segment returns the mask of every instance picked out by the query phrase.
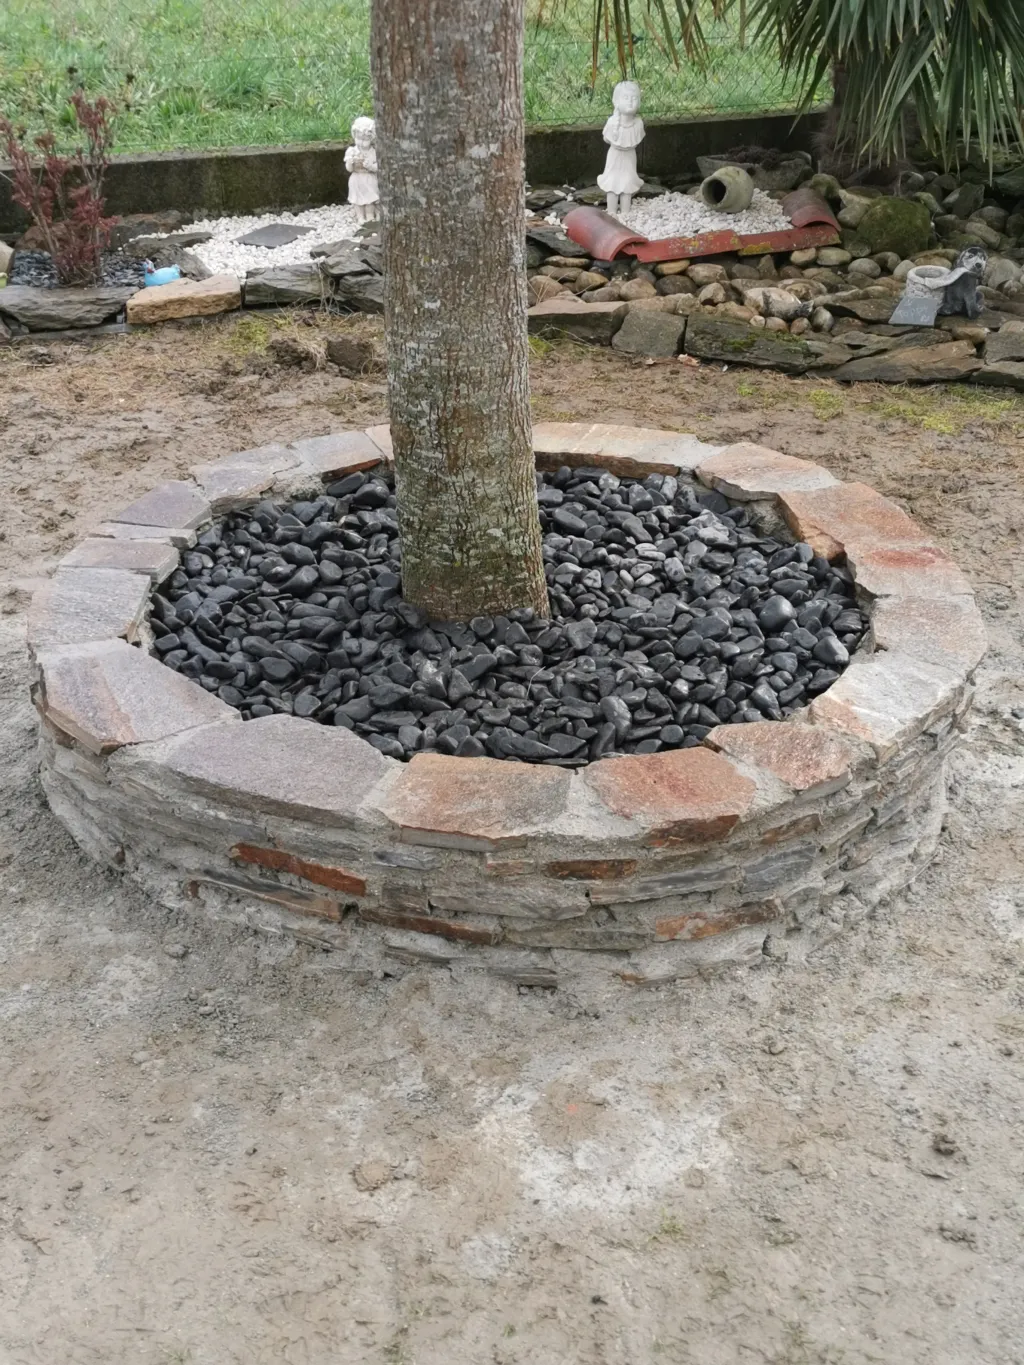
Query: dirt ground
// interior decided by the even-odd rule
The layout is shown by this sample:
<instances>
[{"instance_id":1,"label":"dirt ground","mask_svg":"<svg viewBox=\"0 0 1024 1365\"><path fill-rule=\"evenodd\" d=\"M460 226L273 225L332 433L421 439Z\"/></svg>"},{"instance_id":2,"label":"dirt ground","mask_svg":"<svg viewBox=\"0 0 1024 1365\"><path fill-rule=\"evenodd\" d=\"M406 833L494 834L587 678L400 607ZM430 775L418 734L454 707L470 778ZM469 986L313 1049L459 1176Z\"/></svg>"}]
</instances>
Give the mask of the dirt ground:
<instances>
[{"instance_id":1,"label":"dirt ground","mask_svg":"<svg viewBox=\"0 0 1024 1365\"><path fill-rule=\"evenodd\" d=\"M357 986L330 955L197 919L175 919L83 857L48 811L36 780L23 619L29 588L103 514L193 463L271 439L291 439L383 419L383 383L270 364L265 343L287 335L316 351L327 329L374 332L373 323L296 325L246 317L82 344L20 346L0 355L0 1291L1 1365L485 1365L1024 1365L1024 622L1021 608L1024 457L1024 402L995 393L890 390L678 364L636 365L605 351L537 346L534 389L537 417L633 421L695 431L709 441L752 438L876 485L927 524L973 577L992 637L969 734L952 762L949 818L939 857L908 893L803 965L770 962L708 982L644 992L624 986L575 995L456 984L444 970L420 967Z\"/></svg>"}]
</instances>

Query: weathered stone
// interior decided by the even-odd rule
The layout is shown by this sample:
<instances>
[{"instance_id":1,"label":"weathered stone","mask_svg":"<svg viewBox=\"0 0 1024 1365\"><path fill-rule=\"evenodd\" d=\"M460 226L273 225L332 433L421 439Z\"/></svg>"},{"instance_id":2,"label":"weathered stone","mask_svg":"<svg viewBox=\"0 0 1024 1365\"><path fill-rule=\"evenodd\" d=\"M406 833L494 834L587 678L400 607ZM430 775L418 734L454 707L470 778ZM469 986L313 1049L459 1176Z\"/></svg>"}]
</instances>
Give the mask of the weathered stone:
<instances>
[{"instance_id":1,"label":"weathered stone","mask_svg":"<svg viewBox=\"0 0 1024 1365\"><path fill-rule=\"evenodd\" d=\"M321 272L316 262L306 262L249 271L244 283L244 297L246 306L269 305L289 305L325 302L333 293L333 285L330 277Z\"/></svg>"},{"instance_id":2,"label":"weathered stone","mask_svg":"<svg viewBox=\"0 0 1024 1365\"><path fill-rule=\"evenodd\" d=\"M412 932L435 935L448 940L485 946L501 943L503 933L498 929L491 929L383 906L361 905L358 911L359 918L367 922Z\"/></svg>"},{"instance_id":3,"label":"weathered stone","mask_svg":"<svg viewBox=\"0 0 1024 1365\"><path fill-rule=\"evenodd\" d=\"M840 679L808 708L808 719L870 744L881 762L887 760L903 748L941 715L953 709L962 694L964 683L959 675L945 668L905 654L886 652L855 657Z\"/></svg>"},{"instance_id":4,"label":"weathered stone","mask_svg":"<svg viewBox=\"0 0 1024 1365\"><path fill-rule=\"evenodd\" d=\"M446 847L485 850L523 842L527 835L545 832L564 810L568 801L570 776L565 770L482 758L465 759L426 753L415 755L380 800L379 808L391 823L400 828L403 841Z\"/></svg>"},{"instance_id":5,"label":"weathered stone","mask_svg":"<svg viewBox=\"0 0 1024 1365\"><path fill-rule=\"evenodd\" d=\"M300 460L295 450L275 442L265 446L235 453L219 461L193 467L190 472L200 486L215 515L240 508L255 500L272 487L277 477L299 466Z\"/></svg>"},{"instance_id":6,"label":"weathered stone","mask_svg":"<svg viewBox=\"0 0 1024 1365\"><path fill-rule=\"evenodd\" d=\"M336 278L335 291L336 300L358 311L376 314L382 313L384 308L383 287L383 276L372 272L357 275L353 274L340 275ZM325 263L330 273L331 257Z\"/></svg>"},{"instance_id":7,"label":"weathered stone","mask_svg":"<svg viewBox=\"0 0 1024 1365\"><path fill-rule=\"evenodd\" d=\"M191 529L141 525L118 522L103 522L95 530L94 535L117 540L139 540L160 542L181 549L193 546L197 539L197 532Z\"/></svg>"},{"instance_id":8,"label":"weathered stone","mask_svg":"<svg viewBox=\"0 0 1024 1365\"><path fill-rule=\"evenodd\" d=\"M115 522L136 525L194 530L211 519L211 510L209 502L193 482L175 480L159 485L110 518Z\"/></svg>"},{"instance_id":9,"label":"weathered stone","mask_svg":"<svg viewBox=\"0 0 1024 1365\"><path fill-rule=\"evenodd\" d=\"M0 291L0 313L32 331L54 331L99 326L112 318L123 308L134 292L131 288L106 287L86 288L44 288L11 285Z\"/></svg>"},{"instance_id":10,"label":"weathered stone","mask_svg":"<svg viewBox=\"0 0 1024 1365\"><path fill-rule=\"evenodd\" d=\"M78 644L121 637L135 639L145 612L150 584L149 576L117 569L79 569L59 570L50 581L34 595L28 615L28 643L33 650L60 645Z\"/></svg>"},{"instance_id":11,"label":"weathered stone","mask_svg":"<svg viewBox=\"0 0 1024 1365\"><path fill-rule=\"evenodd\" d=\"M630 310L612 338L612 348L627 353L666 358L675 356L679 352L688 323L686 318L675 313L662 311L660 305L667 302L671 305L673 300L652 300L659 305L659 310Z\"/></svg>"},{"instance_id":12,"label":"weathered stone","mask_svg":"<svg viewBox=\"0 0 1024 1365\"><path fill-rule=\"evenodd\" d=\"M856 225L858 236L868 243L872 252L896 252L902 259L926 248L931 234L931 218L926 206L916 201L886 196L873 201Z\"/></svg>"},{"instance_id":13,"label":"weathered stone","mask_svg":"<svg viewBox=\"0 0 1024 1365\"><path fill-rule=\"evenodd\" d=\"M570 297L559 297L545 300L531 307L528 312L529 331L533 334L543 334L549 332L561 332L580 340L609 344L626 316L626 304L621 302L585 303Z\"/></svg>"},{"instance_id":14,"label":"weathered stone","mask_svg":"<svg viewBox=\"0 0 1024 1365\"><path fill-rule=\"evenodd\" d=\"M684 345L687 354L728 363L778 369L785 373L802 373L809 369L821 367L821 359L803 340L785 332L768 332L764 329L756 329L743 322L696 311L688 317Z\"/></svg>"},{"instance_id":15,"label":"weathered stone","mask_svg":"<svg viewBox=\"0 0 1024 1365\"><path fill-rule=\"evenodd\" d=\"M889 596L877 601L871 613L871 638L877 649L909 655L957 671L972 674L987 650L987 639L983 621L973 596L925 597Z\"/></svg>"},{"instance_id":16,"label":"weathered stone","mask_svg":"<svg viewBox=\"0 0 1024 1365\"><path fill-rule=\"evenodd\" d=\"M985 342L984 358L987 364L1005 361L1024 361L1024 320L1007 321L997 332L989 334Z\"/></svg>"},{"instance_id":17,"label":"weathered stone","mask_svg":"<svg viewBox=\"0 0 1024 1365\"><path fill-rule=\"evenodd\" d=\"M729 497L740 501L763 499L784 492L815 490L837 485L838 481L823 467L749 442L740 442L725 448L698 466L696 473L702 482Z\"/></svg>"},{"instance_id":18,"label":"weathered stone","mask_svg":"<svg viewBox=\"0 0 1024 1365\"><path fill-rule=\"evenodd\" d=\"M923 529L899 507L862 483L850 483L809 491L785 491L780 496L781 511L795 536L811 545L817 554L833 559L845 549L883 544L890 546L915 546L929 544L929 539Z\"/></svg>"},{"instance_id":19,"label":"weathered stone","mask_svg":"<svg viewBox=\"0 0 1024 1365\"><path fill-rule=\"evenodd\" d=\"M363 430L352 430L299 440L290 444L287 449L296 455L301 463L326 481L339 478L346 474L372 468L382 463L382 450Z\"/></svg>"},{"instance_id":20,"label":"weathered stone","mask_svg":"<svg viewBox=\"0 0 1024 1365\"><path fill-rule=\"evenodd\" d=\"M849 746L822 728L791 721L784 723L766 721L739 725L722 725L711 731L704 742L712 749L723 752L732 758L769 772L796 792L824 795L846 786L850 780L853 754Z\"/></svg>"},{"instance_id":21,"label":"weathered stone","mask_svg":"<svg viewBox=\"0 0 1024 1365\"><path fill-rule=\"evenodd\" d=\"M637 870L637 859L584 859L548 862L544 867L545 875L560 880L606 881L624 878L632 875Z\"/></svg>"},{"instance_id":22,"label":"weathered stone","mask_svg":"<svg viewBox=\"0 0 1024 1365\"><path fill-rule=\"evenodd\" d=\"M968 341L954 341L935 346L908 347L850 361L836 370L833 377L841 382L868 381L895 383L915 383L950 382L967 378L980 368L982 363L976 355L974 345Z\"/></svg>"},{"instance_id":23,"label":"weathered stone","mask_svg":"<svg viewBox=\"0 0 1024 1365\"><path fill-rule=\"evenodd\" d=\"M325 728L293 716L275 715L238 724L224 723L156 744L135 747L129 752L120 752L112 761L121 776L165 794L179 790L210 796L232 808L311 821L317 825L354 826L363 803L380 780L399 765L344 728Z\"/></svg>"},{"instance_id":24,"label":"weathered stone","mask_svg":"<svg viewBox=\"0 0 1024 1365\"><path fill-rule=\"evenodd\" d=\"M255 246L273 249L286 245L315 232L314 227L298 224L270 223L249 232L236 240L239 245Z\"/></svg>"},{"instance_id":25,"label":"weathered stone","mask_svg":"<svg viewBox=\"0 0 1024 1365\"><path fill-rule=\"evenodd\" d=\"M897 596L938 597L970 595L971 589L968 580L952 560L934 545L903 546L866 543L862 546L851 542L847 547L847 561L855 576L858 589L871 597Z\"/></svg>"},{"instance_id":26,"label":"weathered stone","mask_svg":"<svg viewBox=\"0 0 1024 1365\"><path fill-rule=\"evenodd\" d=\"M1011 388L1024 391L1024 362L1007 360L985 365L972 375L972 382L987 386Z\"/></svg>"},{"instance_id":27,"label":"weathered stone","mask_svg":"<svg viewBox=\"0 0 1024 1365\"><path fill-rule=\"evenodd\" d=\"M699 748L610 759L588 766L581 775L611 812L635 820L646 832L646 842L653 844L701 842L725 838L750 807L756 786L721 755Z\"/></svg>"},{"instance_id":28,"label":"weathered stone","mask_svg":"<svg viewBox=\"0 0 1024 1365\"><path fill-rule=\"evenodd\" d=\"M210 886L246 900L264 901L297 915L335 922L339 922L344 915L345 907L343 900L337 897L328 897L299 889L276 886L268 880L257 882L225 875L215 876L207 874L190 880L186 888L189 895L197 896L201 886Z\"/></svg>"},{"instance_id":29,"label":"weathered stone","mask_svg":"<svg viewBox=\"0 0 1024 1365\"><path fill-rule=\"evenodd\" d=\"M779 917L779 908L770 902L761 902L728 911L693 911L682 914L662 917L655 921L655 937L657 941L688 940L697 940L712 936L729 933L741 928L769 923Z\"/></svg>"},{"instance_id":30,"label":"weathered stone","mask_svg":"<svg viewBox=\"0 0 1024 1365\"><path fill-rule=\"evenodd\" d=\"M640 477L653 472L677 474L680 470L691 470L721 448L703 443L692 435L648 428L601 424L540 422L533 426L533 446L539 468L549 468L558 464L585 465L590 458L599 457L613 472L625 477Z\"/></svg>"},{"instance_id":31,"label":"weathered stone","mask_svg":"<svg viewBox=\"0 0 1024 1365\"><path fill-rule=\"evenodd\" d=\"M283 872L313 883L356 896L366 895L367 885L365 879L342 867L316 863L280 848L270 848L241 843L231 849L231 855L236 861L253 864L277 872Z\"/></svg>"},{"instance_id":32,"label":"weathered stone","mask_svg":"<svg viewBox=\"0 0 1024 1365\"><path fill-rule=\"evenodd\" d=\"M107 753L124 745L157 741L193 728L220 722L241 722L239 714L219 699L124 640L114 639L81 646L39 651L42 686L39 706L47 719L94 754Z\"/></svg>"},{"instance_id":33,"label":"weathered stone","mask_svg":"<svg viewBox=\"0 0 1024 1365\"><path fill-rule=\"evenodd\" d=\"M390 429L388 423L366 428L366 435L380 450L385 459L393 462L394 456L393 444L391 438Z\"/></svg>"},{"instance_id":34,"label":"weathered stone","mask_svg":"<svg viewBox=\"0 0 1024 1365\"><path fill-rule=\"evenodd\" d=\"M852 317L867 323L878 324L887 324L895 306L895 300L891 298L853 298L831 297L828 301L828 308L837 317Z\"/></svg>"},{"instance_id":35,"label":"weathered stone","mask_svg":"<svg viewBox=\"0 0 1024 1365\"><path fill-rule=\"evenodd\" d=\"M81 568L99 568L122 569L135 573L145 574L154 582L160 582L175 569L179 561L178 551L167 542L130 538L90 537L76 546L60 563L60 569Z\"/></svg>"},{"instance_id":36,"label":"weathered stone","mask_svg":"<svg viewBox=\"0 0 1024 1365\"><path fill-rule=\"evenodd\" d=\"M239 279L233 274L218 274L201 281L183 279L164 285L144 287L127 300L127 319L130 324L148 324L183 318L212 315L241 308L241 288Z\"/></svg>"}]
</instances>

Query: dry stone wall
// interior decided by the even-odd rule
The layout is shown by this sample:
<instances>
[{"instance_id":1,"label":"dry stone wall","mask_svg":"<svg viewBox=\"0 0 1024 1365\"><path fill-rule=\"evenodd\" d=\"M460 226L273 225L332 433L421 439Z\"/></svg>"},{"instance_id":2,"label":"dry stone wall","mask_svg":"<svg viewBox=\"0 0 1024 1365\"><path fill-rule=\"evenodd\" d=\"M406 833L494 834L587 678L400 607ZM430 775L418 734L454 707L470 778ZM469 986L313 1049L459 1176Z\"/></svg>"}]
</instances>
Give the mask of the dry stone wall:
<instances>
[{"instance_id":1,"label":"dry stone wall","mask_svg":"<svg viewBox=\"0 0 1024 1365\"><path fill-rule=\"evenodd\" d=\"M423 960L497 972L527 985L547 986L597 966L633 984L652 983L818 945L913 877L936 848L944 807L944 763L970 701L972 675L986 647L979 614L964 576L903 511L862 484L843 485L819 466L745 443L717 450L687 435L628 427L540 424L534 432L538 463L602 465L621 475L680 473L742 501L832 559L844 557L871 612L870 642L833 687L787 721L719 726L699 748L607 759L577 770L426 753L399 764L348 731L280 714L250 721L147 653L146 607L150 592L208 519L268 495L301 491L392 457L386 427L240 453L146 494L71 552L32 606L28 640L36 663L42 779L54 810L89 853L138 881L168 906L195 905L273 933L290 933L341 953L354 970L381 970L390 961Z\"/></svg>"}]
</instances>

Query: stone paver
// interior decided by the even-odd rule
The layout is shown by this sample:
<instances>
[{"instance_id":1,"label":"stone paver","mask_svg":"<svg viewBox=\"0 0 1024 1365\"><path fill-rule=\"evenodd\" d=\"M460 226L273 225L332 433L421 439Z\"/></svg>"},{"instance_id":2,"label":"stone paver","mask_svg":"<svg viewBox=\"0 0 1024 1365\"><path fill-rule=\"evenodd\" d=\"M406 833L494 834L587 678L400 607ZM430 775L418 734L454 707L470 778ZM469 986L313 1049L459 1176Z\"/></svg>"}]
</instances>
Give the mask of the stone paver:
<instances>
[{"instance_id":1,"label":"stone paver","mask_svg":"<svg viewBox=\"0 0 1024 1365\"><path fill-rule=\"evenodd\" d=\"M394 461L394 453L389 424L382 424L366 429L366 434L375 445L377 445L385 459L389 461Z\"/></svg>"},{"instance_id":2,"label":"stone paver","mask_svg":"<svg viewBox=\"0 0 1024 1365\"><path fill-rule=\"evenodd\" d=\"M974 671L987 650L987 638L982 618L972 596L920 597L891 596L881 598L874 606L870 617L871 636L877 648L902 653L968 674Z\"/></svg>"},{"instance_id":3,"label":"stone paver","mask_svg":"<svg viewBox=\"0 0 1024 1365\"><path fill-rule=\"evenodd\" d=\"M95 528L94 535L117 540L145 540L161 542L182 549L194 546L197 539L197 532L191 529L141 525L124 522L104 522Z\"/></svg>"},{"instance_id":4,"label":"stone paver","mask_svg":"<svg viewBox=\"0 0 1024 1365\"><path fill-rule=\"evenodd\" d=\"M148 576L117 569L80 569L59 570L50 581L34 595L28 614L28 643L33 650L64 644L78 644L121 637L134 640L146 611L150 584Z\"/></svg>"},{"instance_id":5,"label":"stone paver","mask_svg":"<svg viewBox=\"0 0 1024 1365\"><path fill-rule=\"evenodd\" d=\"M910 547L875 545L860 549L848 549L848 565L853 570L859 591L876 598L892 595L942 598L971 595L971 586L965 575L947 555L933 545Z\"/></svg>"},{"instance_id":6,"label":"stone paver","mask_svg":"<svg viewBox=\"0 0 1024 1365\"><path fill-rule=\"evenodd\" d=\"M434 754L416 754L390 787L380 807L386 817L400 829L403 841L482 851L524 841L527 835L544 833L566 808L571 776L563 769L481 758L464 759Z\"/></svg>"},{"instance_id":7,"label":"stone paver","mask_svg":"<svg viewBox=\"0 0 1024 1365\"><path fill-rule=\"evenodd\" d=\"M108 753L121 746L160 740L196 727L235 720L240 728L241 716L223 702L141 650L119 639L81 646L39 652L42 687L39 706L47 719L94 754Z\"/></svg>"},{"instance_id":8,"label":"stone paver","mask_svg":"<svg viewBox=\"0 0 1024 1365\"><path fill-rule=\"evenodd\" d=\"M133 538L124 539L116 538L91 537L78 544L60 563L60 569L79 568L116 568L147 575L154 583L159 583L177 568L179 560L178 550L166 542Z\"/></svg>"},{"instance_id":9,"label":"stone paver","mask_svg":"<svg viewBox=\"0 0 1024 1365\"><path fill-rule=\"evenodd\" d=\"M192 481L174 480L159 485L146 493L119 512L108 517L111 522L186 530L194 530L211 519L211 509L208 500Z\"/></svg>"},{"instance_id":10,"label":"stone paver","mask_svg":"<svg viewBox=\"0 0 1024 1365\"><path fill-rule=\"evenodd\" d=\"M807 712L810 720L869 743L880 761L889 759L929 726L934 719L953 708L962 694L963 682L957 673L903 653L881 652L872 655L855 657L837 682L811 704Z\"/></svg>"},{"instance_id":11,"label":"stone paver","mask_svg":"<svg viewBox=\"0 0 1024 1365\"><path fill-rule=\"evenodd\" d=\"M236 453L216 462L196 466L190 471L208 500L215 515L238 509L255 501L272 488L276 479L281 475L300 468L300 459L294 450L278 443L271 443L264 446Z\"/></svg>"},{"instance_id":12,"label":"stone paver","mask_svg":"<svg viewBox=\"0 0 1024 1365\"><path fill-rule=\"evenodd\" d=\"M701 481L726 496L739 501L763 499L785 492L810 491L839 485L838 480L822 467L749 442L741 442L725 448L698 466L696 472Z\"/></svg>"},{"instance_id":13,"label":"stone paver","mask_svg":"<svg viewBox=\"0 0 1024 1365\"><path fill-rule=\"evenodd\" d=\"M849 746L820 727L788 721L784 723L766 721L740 725L722 725L711 731L705 741L708 746L733 758L769 772L796 792L823 795L848 785L855 756Z\"/></svg>"},{"instance_id":14,"label":"stone paver","mask_svg":"<svg viewBox=\"0 0 1024 1365\"><path fill-rule=\"evenodd\" d=\"M539 468L556 468L561 464L586 465L588 458L599 457L612 471L625 477L653 472L677 473L682 469L691 471L721 448L703 443L692 435L639 427L596 424L542 422L533 426L533 445Z\"/></svg>"},{"instance_id":15,"label":"stone paver","mask_svg":"<svg viewBox=\"0 0 1024 1365\"><path fill-rule=\"evenodd\" d=\"M865 484L849 483L807 492L791 491L782 493L779 500L783 514L795 536L811 545L815 552L831 559L846 550L882 544L889 546L916 546L930 543L923 529L899 507Z\"/></svg>"},{"instance_id":16,"label":"stone paver","mask_svg":"<svg viewBox=\"0 0 1024 1365\"><path fill-rule=\"evenodd\" d=\"M362 430L352 430L299 440L290 444L287 449L297 457L304 466L326 481L339 478L349 473L369 469L382 463L382 449Z\"/></svg>"},{"instance_id":17,"label":"stone paver","mask_svg":"<svg viewBox=\"0 0 1024 1365\"><path fill-rule=\"evenodd\" d=\"M727 758L702 747L642 756L626 756L597 762L583 770L582 777L612 812L630 818L647 831L647 842L656 844L682 842L703 843L724 838L750 809L756 790L754 782L740 773Z\"/></svg>"},{"instance_id":18,"label":"stone paver","mask_svg":"<svg viewBox=\"0 0 1024 1365\"><path fill-rule=\"evenodd\" d=\"M126 305L127 319L130 324L148 324L183 318L212 315L241 308L241 283L233 274L218 274L201 281L184 279L168 284L143 288L129 298Z\"/></svg>"},{"instance_id":19,"label":"stone paver","mask_svg":"<svg viewBox=\"0 0 1024 1365\"><path fill-rule=\"evenodd\" d=\"M362 803L375 785L397 764L347 730L320 726L295 717L281 715L248 721L241 725L223 724L156 745L146 745L118 755L112 761L123 765L122 771L169 791L182 788L220 799L233 808L288 816L316 823L352 827Z\"/></svg>"}]
</instances>

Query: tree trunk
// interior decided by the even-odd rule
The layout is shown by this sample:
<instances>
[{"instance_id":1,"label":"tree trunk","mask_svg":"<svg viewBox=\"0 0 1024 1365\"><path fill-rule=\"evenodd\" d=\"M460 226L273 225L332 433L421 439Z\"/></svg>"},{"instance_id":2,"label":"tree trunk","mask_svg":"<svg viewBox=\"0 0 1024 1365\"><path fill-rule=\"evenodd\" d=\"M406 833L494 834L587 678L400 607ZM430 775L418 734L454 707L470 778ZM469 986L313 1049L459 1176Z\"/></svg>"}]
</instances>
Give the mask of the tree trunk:
<instances>
[{"instance_id":1,"label":"tree trunk","mask_svg":"<svg viewBox=\"0 0 1024 1365\"><path fill-rule=\"evenodd\" d=\"M525 273L523 64L524 0L373 0L372 55L383 226L389 403L401 528L403 595L436 619L459 619L527 607L548 615L534 477L529 403Z\"/></svg>"}]
</instances>

